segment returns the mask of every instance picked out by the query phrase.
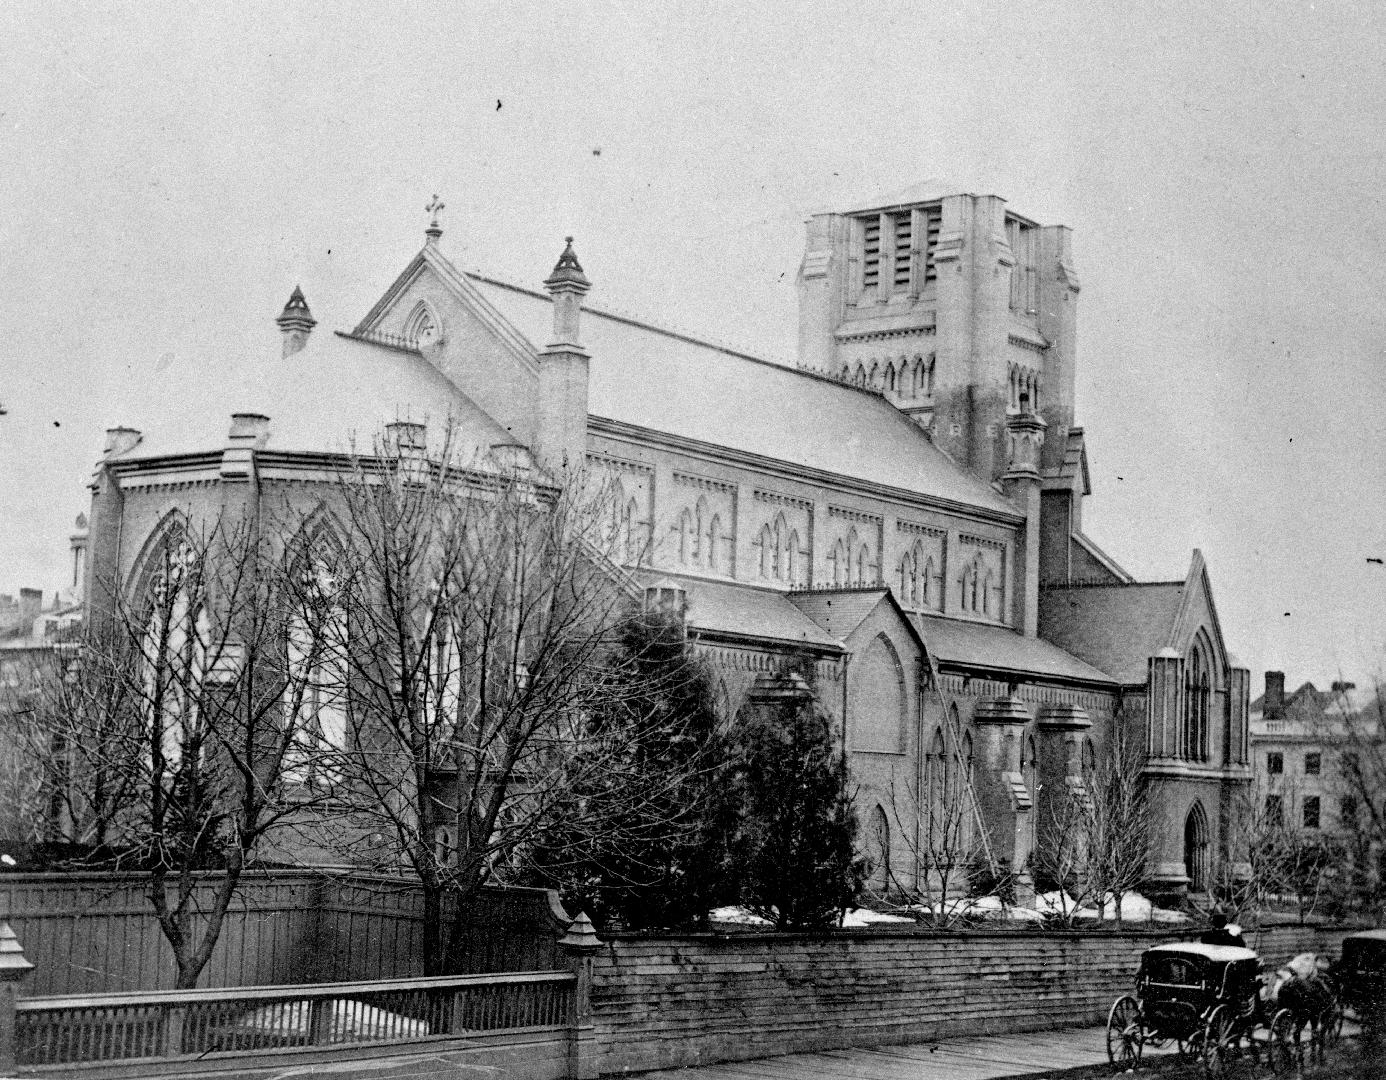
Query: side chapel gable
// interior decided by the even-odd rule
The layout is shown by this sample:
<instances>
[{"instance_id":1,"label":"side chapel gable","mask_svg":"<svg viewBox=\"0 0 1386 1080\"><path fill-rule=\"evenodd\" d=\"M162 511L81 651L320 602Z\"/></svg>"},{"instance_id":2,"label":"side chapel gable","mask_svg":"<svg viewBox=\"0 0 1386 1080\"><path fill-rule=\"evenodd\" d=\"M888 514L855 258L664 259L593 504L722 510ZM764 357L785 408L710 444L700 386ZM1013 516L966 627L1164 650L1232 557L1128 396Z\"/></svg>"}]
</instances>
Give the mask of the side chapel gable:
<instances>
[{"instance_id":1,"label":"side chapel gable","mask_svg":"<svg viewBox=\"0 0 1386 1080\"><path fill-rule=\"evenodd\" d=\"M1182 591L1179 606L1171 624L1166 646L1177 651L1182 655L1188 652L1200 630L1205 630L1214 648L1219 684L1224 683L1230 668L1229 658L1215 606L1205 560L1201 552L1195 549L1188 574Z\"/></svg>"},{"instance_id":2,"label":"side chapel gable","mask_svg":"<svg viewBox=\"0 0 1386 1080\"><path fill-rule=\"evenodd\" d=\"M352 336L415 349L519 441L532 445L537 421L538 362L531 345L431 242L416 256L352 332Z\"/></svg>"}]
</instances>

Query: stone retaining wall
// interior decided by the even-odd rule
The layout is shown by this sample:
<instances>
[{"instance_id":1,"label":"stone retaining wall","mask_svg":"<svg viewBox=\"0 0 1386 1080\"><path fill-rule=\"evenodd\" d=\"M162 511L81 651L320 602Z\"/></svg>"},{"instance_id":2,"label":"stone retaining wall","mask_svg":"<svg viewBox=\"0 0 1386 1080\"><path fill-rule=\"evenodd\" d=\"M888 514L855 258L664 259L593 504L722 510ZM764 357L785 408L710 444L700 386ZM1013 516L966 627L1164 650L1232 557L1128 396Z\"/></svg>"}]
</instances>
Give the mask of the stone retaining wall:
<instances>
[{"instance_id":1,"label":"stone retaining wall","mask_svg":"<svg viewBox=\"0 0 1386 1080\"><path fill-rule=\"evenodd\" d=\"M1175 937L1168 932L864 931L810 935L776 934L658 936L615 935L597 956L592 989L593 1015L603 1073L684 1066L794 1052L925 1040L965 1034L1013 1032L1104 1022L1113 999L1131 989L1141 951ZM1270 966L1304 950L1336 953L1344 931L1281 926L1247 938Z\"/></svg>"}]
</instances>

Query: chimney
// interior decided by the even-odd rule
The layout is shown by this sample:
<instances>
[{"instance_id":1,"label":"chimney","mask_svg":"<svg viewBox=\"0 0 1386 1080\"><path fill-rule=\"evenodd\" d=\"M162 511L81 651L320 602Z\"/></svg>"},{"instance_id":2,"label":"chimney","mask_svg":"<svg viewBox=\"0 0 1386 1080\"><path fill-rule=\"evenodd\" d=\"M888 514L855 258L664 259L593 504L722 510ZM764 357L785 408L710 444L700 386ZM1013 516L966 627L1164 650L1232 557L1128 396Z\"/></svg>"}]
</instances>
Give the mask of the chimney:
<instances>
[{"instance_id":1,"label":"chimney","mask_svg":"<svg viewBox=\"0 0 1386 1080\"><path fill-rule=\"evenodd\" d=\"M220 468L220 477L230 480L250 480L254 474L254 452L264 448L268 438L269 418L261 414L251 413L232 413L231 424Z\"/></svg>"},{"instance_id":2,"label":"chimney","mask_svg":"<svg viewBox=\"0 0 1386 1080\"><path fill-rule=\"evenodd\" d=\"M80 604L84 598L84 585L86 573L86 562L89 539L88 519L85 514L79 513L75 521L74 530L70 537L70 545L73 572L70 589L73 601Z\"/></svg>"},{"instance_id":3,"label":"chimney","mask_svg":"<svg viewBox=\"0 0 1386 1080\"><path fill-rule=\"evenodd\" d=\"M537 456L545 466L557 470L577 470L584 464L587 438L589 355L579 344L579 321L583 298L591 286L578 261L572 245L573 237L566 237L566 246L550 276L544 282L553 302L553 339L539 356L539 414L536 429Z\"/></svg>"},{"instance_id":4,"label":"chimney","mask_svg":"<svg viewBox=\"0 0 1386 1080\"><path fill-rule=\"evenodd\" d=\"M26 635L32 627L33 622L37 619L42 609L42 590L30 588L20 588L19 601L20 618Z\"/></svg>"},{"instance_id":5,"label":"chimney","mask_svg":"<svg viewBox=\"0 0 1386 1080\"><path fill-rule=\"evenodd\" d=\"M142 435L139 430L126 427L115 427L106 430L106 438L104 450L104 456L110 458L118 456L132 449L141 441Z\"/></svg>"},{"instance_id":6,"label":"chimney","mask_svg":"<svg viewBox=\"0 0 1386 1080\"><path fill-rule=\"evenodd\" d=\"M308 337L316 323L312 316L300 287L296 285L282 313L277 317L276 322L281 330L283 340L281 357L286 358L300 351L305 345Z\"/></svg>"},{"instance_id":7,"label":"chimney","mask_svg":"<svg viewBox=\"0 0 1386 1080\"><path fill-rule=\"evenodd\" d=\"M1282 671L1266 671L1265 676L1265 692L1263 702L1263 716L1266 720L1283 718L1285 705L1284 688L1285 676Z\"/></svg>"}]
</instances>

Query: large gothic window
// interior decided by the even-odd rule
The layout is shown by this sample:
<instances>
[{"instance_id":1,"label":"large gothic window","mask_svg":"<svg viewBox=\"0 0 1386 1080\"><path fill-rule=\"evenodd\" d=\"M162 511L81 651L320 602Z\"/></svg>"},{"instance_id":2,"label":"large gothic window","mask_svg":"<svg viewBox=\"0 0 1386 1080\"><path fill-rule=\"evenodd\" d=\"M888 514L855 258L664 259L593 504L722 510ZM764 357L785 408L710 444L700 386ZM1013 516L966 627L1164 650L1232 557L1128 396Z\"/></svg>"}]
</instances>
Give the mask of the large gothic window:
<instances>
[{"instance_id":1,"label":"large gothic window","mask_svg":"<svg viewBox=\"0 0 1386 1080\"><path fill-rule=\"evenodd\" d=\"M338 562L320 529L312 545L316 550L302 556L296 569L297 589L286 641L287 669L284 708L293 735L284 762L285 775L291 780L305 784L327 783L337 774L333 758L347 747L347 621L333 564Z\"/></svg>"},{"instance_id":2,"label":"large gothic window","mask_svg":"<svg viewBox=\"0 0 1386 1080\"><path fill-rule=\"evenodd\" d=\"M1210 712L1211 708L1213 652L1205 632L1200 631L1189 654L1185 669L1185 707L1181 738L1183 757L1204 762L1210 758Z\"/></svg>"},{"instance_id":3,"label":"large gothic window","mask_svg":"<svg viewBox=\"0 0 1386 1080\"><path fill-rule=\"evenodd\" d=\"M882 635L878 635L854 664L853 684L852 749L861 751L890 753L904 753L907 727L907 693L903 666L893 645Z\"/></svg>"},{"instance_id":4,"label":"large gothic window","mask_svg":"<svg viewBox=\"0 0 1386 1080\"><path fill-rule=\"evenodd\" d=\"M148 731L147 760L157 775L165 769L177 769L186 754L200 754L202 739L200 706L207 670L209 647L209 622L205 605L202 561L179 524L169 525L149 556L137 600L143 629L141 643L143 704Z\"/></svg>"}]
</instances>

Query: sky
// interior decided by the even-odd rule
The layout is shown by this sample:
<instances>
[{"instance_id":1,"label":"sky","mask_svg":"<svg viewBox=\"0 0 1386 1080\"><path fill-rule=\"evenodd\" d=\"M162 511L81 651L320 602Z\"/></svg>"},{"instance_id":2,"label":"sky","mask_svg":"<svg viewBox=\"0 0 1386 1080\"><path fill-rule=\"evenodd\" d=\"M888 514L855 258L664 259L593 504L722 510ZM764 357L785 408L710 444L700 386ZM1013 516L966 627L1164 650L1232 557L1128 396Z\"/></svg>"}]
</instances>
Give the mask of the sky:
<instances>
[{"instance_id":1,"label":"sky","mask_svg":"<svg viewBox=\"0 0 1386 1080\"><path fill-rule=\"evenodd\" d=\"M807 215L930 179L1005 198L1026 217L1072 227L1080 283L1077 401L1093 472L1084 530L1140 579L1183 579L1194 547L1204 551L1227 644L1260 686L1264 669L1283 669L1291 686L1386 672L1386 564L1386 489L1386 123L1386 8L1376 4L1231 0L1142 3L957 0L946 3L528 3L59 5L10 0L0 67L0 447L0 592L65 585L68 538L109 425L158 423L141 415L170 371L194 369L213 382L220 368L279 348L274 318L300 283L322 330L350 328L421 246L430 196L444 200L445 249L455 261L527 283L543 279L570 233L594 288L589 300L793 362L796 337L795 279Z\"/></svg>"}]
</instances>

